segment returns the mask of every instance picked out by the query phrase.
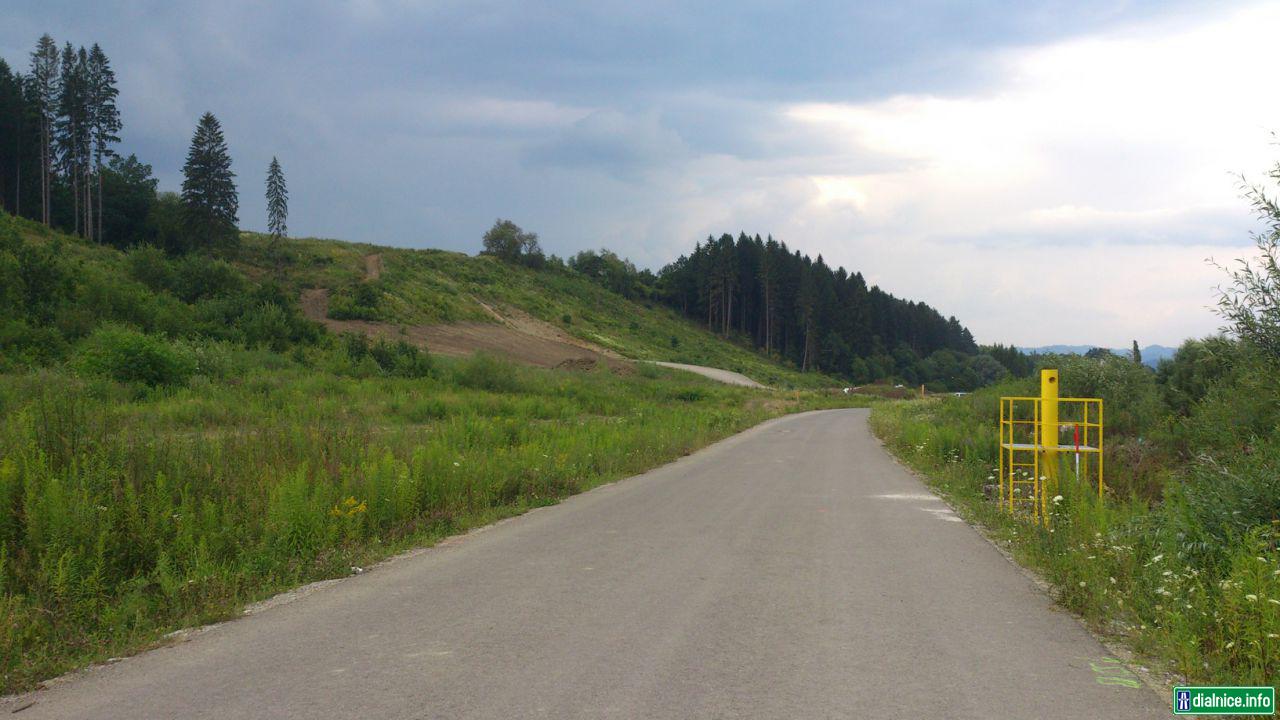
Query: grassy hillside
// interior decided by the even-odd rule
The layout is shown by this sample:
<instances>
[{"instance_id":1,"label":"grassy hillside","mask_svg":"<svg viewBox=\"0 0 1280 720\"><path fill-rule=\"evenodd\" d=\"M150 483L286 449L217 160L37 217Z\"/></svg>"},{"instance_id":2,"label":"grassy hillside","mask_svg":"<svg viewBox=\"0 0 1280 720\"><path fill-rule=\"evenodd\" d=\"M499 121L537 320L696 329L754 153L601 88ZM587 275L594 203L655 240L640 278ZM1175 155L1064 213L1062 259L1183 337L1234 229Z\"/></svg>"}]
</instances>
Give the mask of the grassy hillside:
<instances>
[{"instance_id":1,"label":"grassy hillside","mask_svg":"<svg viewBox=\"0 0 1280 720\"><path fill-rule=\"evenodd\" d=\"M778 414L860 401L833 394L737 388L649 365L618 364L575 372L519 366L496 357L439 358L405 343L334 334L302 317L296 298L304 287L321 286L357 297L367 253L384 254L376 312L397 323L486 318L472 296L519 307L546 319L570 312L575 333L604 336L630 355L696 360L739 369L780 384L808 379L715 338L659 309L631 306L576 277L544 276L450 253L386 250L322 241L290 243L283 258L260 238L248 236L244 256L232 263L196 256L173 258L145 248L126 253L85 243L0 214L0 693L24 689L69 669L148 646L177 628L233 616L244 605L300 583L348 574L387 555L652 467ZM680 355L670 347L673 334L680 346L705 355ZM646 337L662 338L666 346L646 347Z\"/></svg>"},{"instance_id":2,"label":"grassy hillside","mask_svg":"<svg viewBox=\"0 0 1280 720\"><path fill-rule=\"evenodd\" d=\"M334 290L335 306L341 306L362 291L378 298L377 305L354 317L405 325L459 322L495 322L481 304L513 307L589 343L631 359L658 360L707 365L740 372L770 386L795 388L836 386L840 382L817 373L800 373L793 367L769 359L749 348L714 335L658 303L629 301L593 283L574 272L550 267L537 271L491 258L438 250L410 250L314 239L290 239L282 253L273 253L268 237L247 233L239 262L248 273L277 277L294 292L317 286ZM380 255L381 273L378 281L366 283L366 255Z\"/></svg>"}]
</instances>

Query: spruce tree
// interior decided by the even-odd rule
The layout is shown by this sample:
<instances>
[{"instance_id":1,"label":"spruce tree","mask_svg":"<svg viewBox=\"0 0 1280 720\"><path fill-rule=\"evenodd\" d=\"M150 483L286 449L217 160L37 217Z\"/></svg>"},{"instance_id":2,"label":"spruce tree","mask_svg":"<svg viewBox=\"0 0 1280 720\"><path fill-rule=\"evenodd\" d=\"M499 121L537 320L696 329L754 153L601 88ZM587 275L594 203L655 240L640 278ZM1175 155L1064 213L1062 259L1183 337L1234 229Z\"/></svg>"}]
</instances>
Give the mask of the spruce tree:
<instances>
[{"instance_id":1,"label":"spruce tree","mask_svg":"<svg viewBox=\"0 0 1280 720\"><path fill-rule=\"evenodd\" d=\"M268 229L274 241L287 236L288 194L285 179L280 164L274 155L268 169L266 188L266 195L268 214Z\"/></svg>"},{"instance_id":2,"label":"spruce tree","mask_svg":"<svg viewBox=\"0 0 1280 720\"><path fill-rule=\"evenodd\" d=\"M78 54L68 42L62 51L58 113L54 128L54 144L56 148L59 169L71 183L73 196L74 220L72 224L76 234L89 236L88 224L84 220L84 212L87 204L84 197L90 152L90 141L87 94L87 55L82 47Z\"/></svg>"},{"instance_id":3,"label":"spruce tree","mask_svg":"<svg viewBox=\"0 0 1280 720\"><path fill-rule=\"evenodd\" d=\"M233 250L238 244L238 197L231 168L231 161L219 122L212 113L206 112L201 118L195 131L183 170L184 178L182 187L183 221L193 246L207 250Z\"/></svg>"},{"instance_id":4,"label":"spruce tree","mask_svg":"<svg viewBox=\"0 0 1280 720\"><path fill-rule=\"evenodd\" d=\"M28 138L26 119L27 101L23 86L24 78L19 74L13 73L5 61L0 58L0 207L16 215L20 214L22 185L24 143Z\"/></svg>"},{"instance_id":5,"label":"spruce tree","mask_svg":"<svg viewBox=\"0 0 1280 720\"><path fill-rule=\"evenodd\" d=\"M88 55L87 68L87 96L89 133L92 146L93 168L97 183L97 222L95 236L100 243L104 240L102 230L103 185L102 172L106 160L116 155L110 146L120 141L118 134L122 127L119 113L115 100L118 95L115 76L107 58L96 42Z\"/></svg>"},{"instance_id":6,"label":"spruce tree","mask_svg":"<svg viewBox=\"0 0 1280 720\"><path fill-rule=\"evenodd\" d=\"M31 54L30 84L40 132L40 170L41 222L48 226L51 221L51 180L53 163L52 140L60 90L60 73L58 48L50 35L44 34L38 41L36 49Z\"/></svg>"}]
</instances>

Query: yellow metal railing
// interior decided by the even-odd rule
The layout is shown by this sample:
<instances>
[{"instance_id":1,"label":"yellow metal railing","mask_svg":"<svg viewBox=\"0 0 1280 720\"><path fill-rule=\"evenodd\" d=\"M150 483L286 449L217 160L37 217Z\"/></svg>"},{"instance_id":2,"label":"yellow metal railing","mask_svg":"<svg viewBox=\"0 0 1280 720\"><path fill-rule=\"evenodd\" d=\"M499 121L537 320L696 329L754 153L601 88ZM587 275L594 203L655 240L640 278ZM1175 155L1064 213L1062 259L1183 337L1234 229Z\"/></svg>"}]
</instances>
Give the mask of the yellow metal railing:
<instances>
[{"instance_id":1,"label":"yellow metal railing","mask_svg":"<svg viewBox=\"0 0 1280 720\"><path fill-rule=\"evenodd\" d=\"M1027 511L1034 521L1047 524L1052 497L1057 496L1065 460L1073 460L1066 471L1078 481L1095 485L1100 500L1105 492L1103 460L1104 439L1103 400L1095 398L1059 398L1057 391L1057 370L1043 370L1040 397L1001 397L1000 402L999 437L999 504L1009 512Z\"/></svg>"}]
</instances>

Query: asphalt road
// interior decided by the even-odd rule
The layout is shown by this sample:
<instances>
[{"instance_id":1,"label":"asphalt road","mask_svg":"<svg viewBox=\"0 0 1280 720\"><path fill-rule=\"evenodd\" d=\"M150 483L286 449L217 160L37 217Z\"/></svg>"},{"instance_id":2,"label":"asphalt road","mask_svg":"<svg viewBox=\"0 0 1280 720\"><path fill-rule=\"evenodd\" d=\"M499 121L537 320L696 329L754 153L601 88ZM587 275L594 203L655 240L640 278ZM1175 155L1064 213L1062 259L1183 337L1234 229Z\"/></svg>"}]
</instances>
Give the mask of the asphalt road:
<instances>
[{"instance_id":1,"label":"asphalt road","mask_svg":"<svg viewBox=\"0 0 1280 720\"><path fill-rule=\"evenodd\" d=\"M723 383L763 389L765 386L743 374L717 368L679 363L654 361L655 365L692 372Z\"/></svg>"},{"instance_id":2,"label":"asphalt road","mask_svg":"<svg viewBox=\"0 0 1280 720\"><path fill-rule=\"evenodd\" d=\"M6 702L9 711L34 700L20 718L503 718L1168 718L1169 709L1152 690L1113 684L1128 675L1070 615L1057 610L1032 582L888 457L868 432L864 409L795 415L765 424L671 465L579 496L316 590L292 602L205 631L189 641L89 671L34 695Z\"/></svg>"}]
</instances>

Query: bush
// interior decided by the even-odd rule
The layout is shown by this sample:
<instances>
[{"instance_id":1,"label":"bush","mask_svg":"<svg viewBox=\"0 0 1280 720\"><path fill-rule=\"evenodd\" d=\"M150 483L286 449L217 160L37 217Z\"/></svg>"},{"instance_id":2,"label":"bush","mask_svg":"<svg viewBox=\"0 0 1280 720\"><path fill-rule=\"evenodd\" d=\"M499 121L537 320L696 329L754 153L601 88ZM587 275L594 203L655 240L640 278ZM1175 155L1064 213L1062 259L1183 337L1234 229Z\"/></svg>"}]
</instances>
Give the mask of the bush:
<instances>
[{"instance_id":1,"label":"bush","mask_svg":"<svg viewBox=\"0 0 1280 720\"><path fill-rule=\"evenodd\" d=\"M433 364L428 353L404 341L390 342L380 339L371 343L368 337L359 333L344 333L339 337L346 364L338 369L339 373L358 376L379 375L413 378L427 377L433 373Z\"/></svg>"},{"instance_id":2,"label":"bush","mask_svg":"<svg viewBox=\"0 0 1280 720\"><path fill-rule=\"evenodd\" d=\"M1116 355L1094 358L1072 355L1048 357L1041 365L1059 368L1063 397L1101 397L1105 402L1106 432L1136 436L1157 429L1160 424L1158 420L1162 415L1160 398L1154 375L1148 368Z\"/></svg>"},{"instance_id":3,"label":"bush","mask_svg":"<svg viewBox=\"0 0 1280 720\"><path fill-rule=\"evenodd\" d=\"M372 282L360 282L331 296L328 314L330 318L342 320L361 320L376 321L385 319L381 308L383 292L379 284Z\"/></svg>"},{"instance_id":4,"label":"bush","mask_svg":"<svg viewBox=\"0 0 1280 720\"><path fill-rule=\"evenodd\" d=\"M107 377L122 383L141 383L151 386L184 384L195 368L191 359L163 340L123 326L105 325L95 330L82 344L77 353L74 364L83 373Z\"/></svg>"},{"instance_id":5,"label":"bush","mask_svg":"<svg viewBox=\"0 0 1280 720\"><path fill-rule=\"evenodd\" d=\"M126 265L129 276L156 292L171 290L175 285L176 274L172 265L162 250L151 246L143 245L131 249L126 255Z\"/></svg>"},{"instance_id":6,"label":"bush","mask_svg":"<svg viewBox=\"0 0 1280 720\"><path fill-rule=\"evenodd\" d=\"M518 378L516 369L511 362L483 353L479 353L459 365L454 372L455 382L461 386L493 392L516 393L523 388Z\"/></svg>"},{"instance_id":7,"label":"bush","mask_svg":"<svg viewBox=\"0 0 1280 720\"><path fill-rule=\"evenodd\" d=\"M199 255L187 255L175 263L174 293L185 302L191 303L199 299L238 294L245 290L246 280L244 276L227 262Z\"/></svg>"},{"instance_id":8,"label":"bush","mask_svg":"<svg viewBox=\"0 0 1280 720\"><path fill-rule=\"evenodd\" d=\"M1171 359L1162 361L1158 367L1157 380L1161 387L1165 402L1173 411L1182 416L1189 415L1194 405L1203 400L1211 387L1229 373L1235 364L1238 353L1237 344L1222 336L1213 336L1199 340L1186 340Z\"/></svg>"},{"instance_id":9,"label":"bush","mask_svg":"<svg viewBox=\"0 0 1280 720\"><path fill-rule=\"evenodd\" d=\"M394 344L380 339L370 349L370 354L386 374L400 377L417 378L429 376L432 372L433 365L429 355L404 341L398 341Z\"/></svg>"},{"instance_id":10,"label":"bush","mask_svg":"<svg viewBox=\"0 0 1280 720\"><path fill-rule=\"evenodd\" d=\"M56 329L46 326L32 326L21 320L0 320L0 371L5 371L21 365L40 366L49 364L64 357L67 350L67 343Z\"/></svg>"}]
</instances>

